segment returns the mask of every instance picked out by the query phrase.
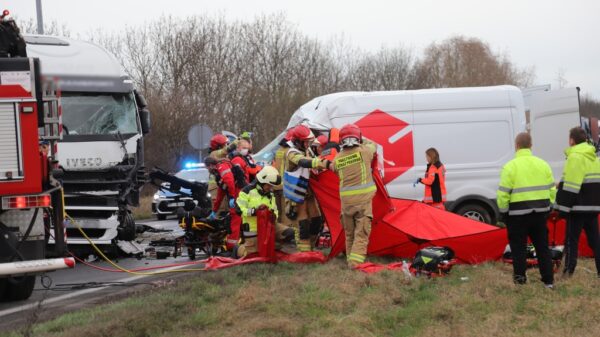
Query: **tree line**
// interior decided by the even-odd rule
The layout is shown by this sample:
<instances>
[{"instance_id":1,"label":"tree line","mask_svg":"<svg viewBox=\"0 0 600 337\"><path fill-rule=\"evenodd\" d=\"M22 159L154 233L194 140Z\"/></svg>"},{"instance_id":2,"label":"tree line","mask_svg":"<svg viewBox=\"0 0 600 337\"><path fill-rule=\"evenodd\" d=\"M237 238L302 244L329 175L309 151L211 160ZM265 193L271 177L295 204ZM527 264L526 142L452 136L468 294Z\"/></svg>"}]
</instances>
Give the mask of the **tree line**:
<instances>
[{"instance_id":1,"label":"tree line","mask_svg":"<svg viewBox=\"0 0 600 337\"><path fill-rule=\"evenodd\" d=\"M138 87L145 95L152 113L153 130L145 140L147 165L175 169L185 160L198 153L188 144L187 133L192 125L199 123L208 125L213 131L228 130L235 132L253 131L256 150L269 141L285 128L292 113L305 102L317 96L340 91L361 91L394 90L511 84L522 87L533 84L534 70L517 67L506 54L496 52L485 42L476 38L457 36L438 42L432 42L418 58L412 50L401 45L394 47L383 47L373 52L361 49L342 37L322 41L302 33L281 14L260 16L249 22L227 20L223 17L195 16L183 19L166 16L141 26L129 27L117 33L107 34L97 30L90 35L90 39L102 45L117 56ZM56 26L55 30L67 31L63 27Z\"/></svg>"}]
</instances>

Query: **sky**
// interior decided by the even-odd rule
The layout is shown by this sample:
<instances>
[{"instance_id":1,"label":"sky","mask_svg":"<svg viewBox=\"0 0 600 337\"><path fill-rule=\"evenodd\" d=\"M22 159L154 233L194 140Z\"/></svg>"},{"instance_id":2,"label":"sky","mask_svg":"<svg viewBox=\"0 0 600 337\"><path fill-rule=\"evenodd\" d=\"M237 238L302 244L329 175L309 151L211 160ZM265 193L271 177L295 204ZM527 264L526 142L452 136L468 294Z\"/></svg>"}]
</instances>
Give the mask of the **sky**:
<instances>
[{"instance_id":1,"label":"sky","mask_svg":"<svg viewBox=\"0 0 600 337\"><path fill-rule=\"evenodd\" d=\"M369 51L377 51L381 46L394 47L402 45L413 49L417 57L433 41L440 41L455 35L476 37L488 42L494 51L508 54L513 62L521 68L534 67L536 76L535 84L551 84L557 89L559 73L566 79L568 87L579 86L583 93L600 100L600 0L544 0L504 0L500 1L478 0L368 0L170 0L42 0L44 20L64 23L74 35L87 33L98 29L114 31L127 26L141 25L164 14L179 17L205 14L225 17L229 19L249 21L262 14L283 13L302 32L325 41L332 37L342 35L355 45ZM1 3L21 20L35 17L35 0L6 0Z\"/></svg>"}]
</instances>

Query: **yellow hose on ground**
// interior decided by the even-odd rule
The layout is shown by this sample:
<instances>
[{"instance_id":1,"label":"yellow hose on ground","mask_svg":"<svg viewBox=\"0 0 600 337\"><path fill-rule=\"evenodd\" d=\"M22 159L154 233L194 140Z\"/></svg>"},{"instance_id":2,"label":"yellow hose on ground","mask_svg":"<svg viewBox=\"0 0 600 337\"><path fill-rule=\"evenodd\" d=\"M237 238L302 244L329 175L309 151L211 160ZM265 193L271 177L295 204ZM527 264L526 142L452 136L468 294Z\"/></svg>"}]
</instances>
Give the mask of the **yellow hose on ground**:
<instances>
[{"instance_id":1,"label":"yellow hose on ground","mask_svg":"<svg viewBox=\"0 0 600 337\"><path fill-rule=\"evenodd\" d=\"M81 226L71 217L65 213L66 218L69 219L82 235L90 244L97 253L108 263L117 269L130 274L137 275L143 275L147 276L158 275L162 275L171 273L194 272L201 271L205 271L205 269L180 269L164 271L148 272L138 272L129 270L121 266L114 262L105 255L92 241L83 230Z\"/></svg>"}]
</instances>

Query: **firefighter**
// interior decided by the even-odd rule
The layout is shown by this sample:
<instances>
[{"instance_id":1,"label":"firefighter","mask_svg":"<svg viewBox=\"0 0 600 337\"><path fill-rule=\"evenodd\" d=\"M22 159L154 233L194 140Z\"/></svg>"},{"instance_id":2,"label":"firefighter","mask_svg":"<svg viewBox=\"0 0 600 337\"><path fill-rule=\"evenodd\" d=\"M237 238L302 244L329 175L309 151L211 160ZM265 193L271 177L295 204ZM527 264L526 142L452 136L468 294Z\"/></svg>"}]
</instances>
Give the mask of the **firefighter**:
<instances>
[{"instance_id":1,"label":"firefighter","mask_svg":"<svg viewBox=\"0 0 600 337\"><path fill-rule=\"evenodd\" d=\"M319 154L321 158L326 159L332 162L335 157L340 151L340 138L339 134L340 130L336 128L331 128L329 131L329 135L327 141L322 148L322 152Z\"/></svg>"},{"instance_id":2,"label":"firefighter","mask_svg":"<svg viewBox=\"0 0 600 337\"><path fill-rule=\"evenodd\" d=\"M231 144L228 143L228 138L222 134L216 134L210 139L209 150L209 156L213 158L218 160L226 158L228 153L234 150L237 146L237 140ZM208 192L211 197L211 202L215 203L214 202L218 193L218 185L217 187L215 176L211 174L208 185ZM223 202L219 206L218 212L223 212L228 210L228 205L223 198Z\"/></svg>"},{"instance_id":3,"label":"firefighter","mask_svg":"<svg viewBox=\"0 0 600 337\"><path fill-rule=\"evenodd\" d=\"M551 256L548 244L548 231L546 225L546 219L556 195L556 190L552 171L549 165L543 160L532 155L531 149L532 145L531 136L527 133L519 133L515 140L516 153L514 158L503 166L497 194L497 204L501 214L501 218L506 224L509 243L513 259L513 280L515 284L525 284L527 280L526 273L526 259L527 239L530 239L535 249L538 259L538 264L542 280L546 287L552 289L554 281Z\"/></svg>"},{"instance_id":4,"label":"firefighter","mask_svg":"<svg viewBox=\"0 0 600 337\"><path fill-rule=\"evenodd\" d=\"M315 140L313 143L312 148L313 153L318 156L321 156L322 153L325 145L329 142L326 135L319 135Z\"/></svg>"},{"instance_id":5,"label":"firefighter","mask_svg":"<svg viewBox=\"0 0 600 337\"><path fill-rule=\"evenodd\" d=\"M210 156L216 159L222 159L227 157L229 153L233 151L237 148L239 140L235 140L229 144L229 139L225 135L221 134L215 134L210 140Z\"/></svg>"},{"instance_id":6,"label":"firefighter","mask_svg":"<svg viewBox=\"0 0 600 337\"><path fill-rule=\"evenodd\" d=\"M231 217L231 234L228 235L227 242L227 248L232 249L238 242L240 235L240 231L241 219L237 213L235 200L239 193L239 189L236 185L234 176L232 171L233 166L228 159L224 159L218 160L212 157L207 157L204 162L210 173L215 176L216 182L218 187L215 199L213 203L210 218L214 219L220 211L221 202L225 201Z\"/></svg>"},{"instance_id":7,"label":"firefighter","mask_svg":"<svg viewBox=\"0 0 600 337\"><path fill-rule=\"evenodd\" d=\"M355 125L350 124L343 126L339 133L341 144L341 152L337 154L333 161L329 166L331 170L336 172L340 180L340 196L342 213L341 217L346 237L346 252L348 267L353 268L359 264L364 263L367 255L367 249L373 216L372 211L372 200L376 192L376 187L372 176L371 167L376 151L376 145L369 141L363 140L360 129Z\"/></svg>"},{"instance_id":8,"label":"firefighter","mask_svg":"<svg viewBox=\"0 0 600 337\"><path fill-rule=\"evenodd\" d=\"M572 276L577 264L578 244L581 231L585 230L588 244L594 253L597 274L600 278L600 241L598 229L598 214L600 210L600 162L596 154L595 147L587 142L587 135L581 127L574 127L569 134L569 142L570 146L565 152L567 157L561 181L559 184L555 208L567 221L566 231L564 276Z\"/></svg>"},{"instance_id":9,"label":"firefighter","mask_svg":"<svg viewBox=\"0 0 600 337\"><path fill-rule=\"evenodd\" d=\"M277 169L281 178L284 174L284 157L291 145L291 136L293 129L292 127L291 129L287 130L284 136L279 143L279 147L275 153L275 158L273 159L272 166ZM284 208L285 202L283 191L283 181L280 184L274 187L274 193L276 198L278 211L278 215L277 219L278 225L290 226L292 220L289 220L285 214Z\"/></svg>"},{"instance_id":10,"label":"firefighter","mask_svg":"<svg viewBox=\"0 0 600 337\"><path fill-rule=\"evenodd\" d=\"M239 211L242 215L243 243L238 247L237 256L242 257L257 252L257 244L258 228L256 212L259 208L264 207L268 208L276 217L278 213L275 196L273 192L274 187L281 184L281 178L277 170L271 166L266 166L256 175L256 180L247 186L240 192L236 201ZM294 231L288 227L276 227L276 237L278 241L290 242L294 237Z\"/></svg>"},{"instance_id":11,"label":"firefighter","mask_svg":"<svg viewBox=\"0 0 600 337\"><path fill-rule=\"evenodd\" d=\"M300 252L310 251L314 248L323 223L314 195L309 187L310 169L325 169L326 165L321 159L313 157L310 153L310 147L315 137L311 130L307 127L303 125L297 125L291 133L291 146L287 151L284 157L284 179L285 214L290 220L295 231L297 248Z\"/></svg>"},{"instance_id":12,"label":"firefighter","mask_svg":"<svg viewBox=\"0 0 600 337\"><path fill-rule=\"evenodd\" d=\"M445 177L446 171L444 166L440 161L438 151L434 148L430 148L426 150L427 169L424 178L419 178L414 184L421 183L425 185L423 202L438 209L445 210L446 194Z\"/></svg>"}]
</instances>

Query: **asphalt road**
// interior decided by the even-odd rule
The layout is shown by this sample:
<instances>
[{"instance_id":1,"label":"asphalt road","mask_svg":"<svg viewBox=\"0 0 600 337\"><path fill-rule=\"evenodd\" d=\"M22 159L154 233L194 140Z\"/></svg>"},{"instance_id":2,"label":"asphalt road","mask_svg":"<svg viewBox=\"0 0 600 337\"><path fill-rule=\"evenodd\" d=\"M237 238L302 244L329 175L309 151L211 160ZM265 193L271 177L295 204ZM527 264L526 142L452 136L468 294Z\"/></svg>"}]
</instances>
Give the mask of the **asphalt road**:
<instances>
[{"instance_id":1,"label":"asphalt road","mask_svg":"<svg viewBox=\"0 0 600 337\"><path fill-rule=\"evenodd\" d=\"M152 276L131 274L122 272L108 272L98 270L80 263L77 263L74 269L59 270L47 274L46 282L51 280L50 291L43 287L38 276L33 296L25 301L6 303L0 303L0 331L19 328L37 314L40 320L50 318L65 312L74 310L97 303L101 303L115 296L123 296L126 292L139 291L149 287L159 287L176 277L185 273L156 275ZM144 258L140 259L130 257L113 260L126 269L132 269L166 265L190 261L186 256L180 256L176 258L170 257L163 259ZM138 221L138 224L144 224L156 229L179 231L179 227L175 220L168 219L163 221ZM111 265L106 262L98 260L91 263L95 266L114 269ZM187 268L186 267L172 267L164 270ZM198 268L202 266L187 266L188 268ZM40 301L43 309L39 311Z\"/></svg>"}]
</instances>

